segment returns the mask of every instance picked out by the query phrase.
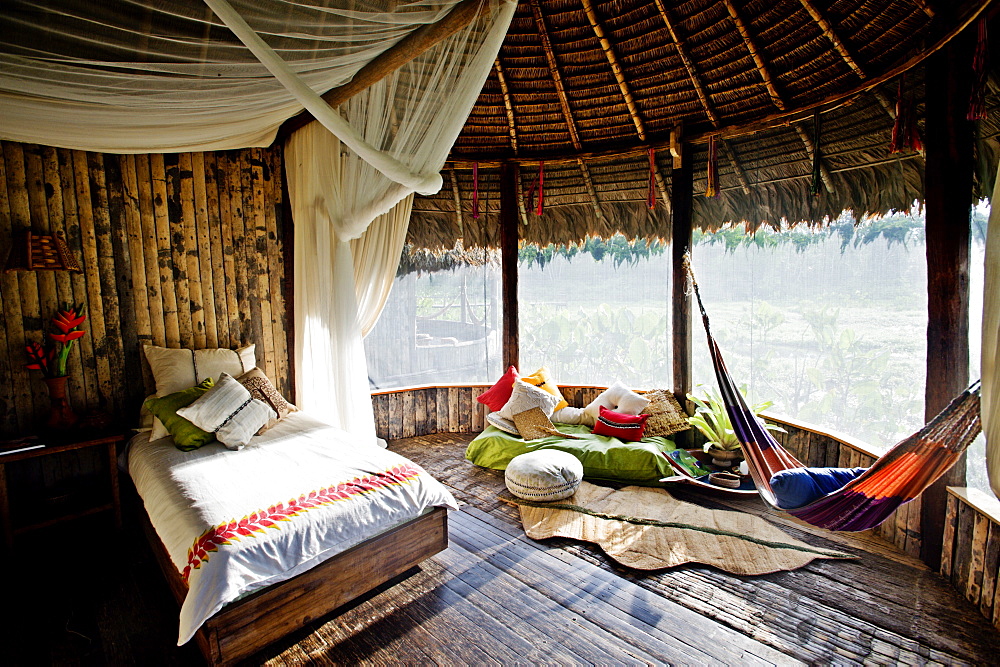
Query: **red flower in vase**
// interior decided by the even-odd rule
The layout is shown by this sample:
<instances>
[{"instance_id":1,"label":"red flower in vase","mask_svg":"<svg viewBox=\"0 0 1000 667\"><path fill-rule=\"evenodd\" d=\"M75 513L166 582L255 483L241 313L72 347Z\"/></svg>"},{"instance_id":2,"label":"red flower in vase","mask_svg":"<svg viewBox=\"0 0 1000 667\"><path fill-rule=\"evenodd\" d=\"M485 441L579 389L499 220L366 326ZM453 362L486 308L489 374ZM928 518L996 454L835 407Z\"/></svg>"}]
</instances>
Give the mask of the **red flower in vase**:
<instances>
[{"instance_id":1,"label":"red flower in vase","mask_svg":"<svg viewBox=\"0 0 1000 667\"><path fill-rule=\"evenodd\" d=\"M84 336L86 332L81 328L87 317L83 312L83 305L66 304L51 320L58 332L48 332L49 344L45 346L37 342L33 342L26 345L26 351L29 361L25 368L33 370L41 370L45 378L62 377L66 375L66 364L74 341Z\"/></svg>"}]
</instances>

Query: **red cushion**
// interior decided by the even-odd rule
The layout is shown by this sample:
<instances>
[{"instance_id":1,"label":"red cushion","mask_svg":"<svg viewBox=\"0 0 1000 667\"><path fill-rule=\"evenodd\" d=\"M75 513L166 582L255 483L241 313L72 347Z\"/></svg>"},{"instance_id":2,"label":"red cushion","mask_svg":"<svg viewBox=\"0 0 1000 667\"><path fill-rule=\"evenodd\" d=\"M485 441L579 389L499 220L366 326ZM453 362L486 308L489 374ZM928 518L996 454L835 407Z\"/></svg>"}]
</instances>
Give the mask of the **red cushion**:
<instances>
[{"instance_id":1,"label":"red cushion","mask_svg":"<svg viewBox=\"0 0 1000 667\"><path fill-rule=\"evenodd\" d=\"M487 406L491 412L495 412L499 410L509 401L513 391L514 382L520 377L515 367L511 364L506 372L492 387L477 398L477 401Z\"/></svg>"},{"instance_id":2,"label":"red cushion","mask_svg":"<svg viewBox=\"0 0 1000 667\"><path fill-rule=\"evenodd\" d=\"M650 415L646 414L638 415L628 415L610 410L604 406L600 406L600 413L593 430L594 434L609 436L628 441L638 441L642 439L647 419Z\"/></svg>"}]
</instances>

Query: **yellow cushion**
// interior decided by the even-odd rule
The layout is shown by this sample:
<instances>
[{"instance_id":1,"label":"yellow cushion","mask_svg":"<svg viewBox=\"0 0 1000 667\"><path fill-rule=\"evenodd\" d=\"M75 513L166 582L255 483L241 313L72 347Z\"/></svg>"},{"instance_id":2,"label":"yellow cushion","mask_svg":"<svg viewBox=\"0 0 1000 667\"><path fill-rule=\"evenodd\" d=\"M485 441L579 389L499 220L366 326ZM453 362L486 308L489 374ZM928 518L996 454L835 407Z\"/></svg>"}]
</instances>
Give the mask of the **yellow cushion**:
<instances>
[{"instance_id":1,"label":"yellow cushion","mask_svg":"<svg viewBox=\"0 0 1000 667\"><path fill-rule=\"evenodd\" d=\"M558 410L569 406L568 402L564 399L555 382L552 378L547 368L543 366L534 373L528 376L523 376L520 379L527 383L540 388L555 396L559 401L554 409Z\"/></svg>"}]
</instances>

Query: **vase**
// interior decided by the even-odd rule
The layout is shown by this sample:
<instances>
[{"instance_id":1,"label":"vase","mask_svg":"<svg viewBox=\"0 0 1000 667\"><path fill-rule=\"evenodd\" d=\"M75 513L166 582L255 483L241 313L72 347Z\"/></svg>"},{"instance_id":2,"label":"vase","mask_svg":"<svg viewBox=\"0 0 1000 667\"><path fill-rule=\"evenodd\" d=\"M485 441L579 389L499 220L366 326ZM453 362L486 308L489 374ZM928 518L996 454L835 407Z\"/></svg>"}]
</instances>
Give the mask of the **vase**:
<instances>
[{"instance_id":1,"label":"vase","mask_svg":"<svg viewBox=\"0 0 1000 667\"><path fill-rule=\"evenodd\" d=\"M78 417L73 411L66 393L67 376L43 378L48 388L50 401L50 412L47 419L46 424L49 429L59 431L69 429L77 423Z\"/></svg>"},{"instance_id":2,"label":"vase","mask_svg":"<svg viewBox=\"0 0 1000 667\"><path fill-rule=\"evenodd\" d=\"M725 468L730 468L742 461L744 457L740 449L734 450L728 450L711 447L706 452L711 456L713 465Z\"/></svg>"}]
</instances>

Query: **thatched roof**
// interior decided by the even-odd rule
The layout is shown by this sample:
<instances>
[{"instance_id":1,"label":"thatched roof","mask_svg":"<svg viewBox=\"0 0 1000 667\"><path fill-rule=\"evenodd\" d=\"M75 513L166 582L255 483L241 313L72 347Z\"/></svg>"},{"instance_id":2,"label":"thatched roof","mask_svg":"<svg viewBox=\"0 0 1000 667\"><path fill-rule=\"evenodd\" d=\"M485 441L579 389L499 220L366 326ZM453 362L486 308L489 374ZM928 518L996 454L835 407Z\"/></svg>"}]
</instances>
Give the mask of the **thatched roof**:
<instances>
[{"instance_id":1,"label":"thatched roof","mask_svg":"<svg viewBox=\"0 0 1000 667\"><path fill-rule=\"evenodd\" d=\"M520 165L521 237L530 243L562 243L620 232L631 238L664 238L670 226L669 194L672 180L671 131L693 144L695 225L712 229L731 221L746 221L752 226L804 221L818 223L849 208L859 215L906 208L923 194L923 157L918 153L889 154L901 73L907 72L901 89L904 101L910 100L922 128L924 88L921 61L979 14L984 1L940 3L921 0L580 0L522 0L492 72L451 154L442 192L415 200L409 241L417 246L445 250L461 237L466 247L498 245L499 163ZM705 199L709 136L717 136L721 195ZM818 197L811 194L816 113L820 117L821 185ZM529 210L540 162L544 162L544 211L540 217ZM472 218L473 163L479 164L480 218ZM650 177L648 148L655 148L655 208L647 208ZM992 140L983 157L994 149L996 128L982 121L979 134Z\"/></svg>"}]
</instances>

